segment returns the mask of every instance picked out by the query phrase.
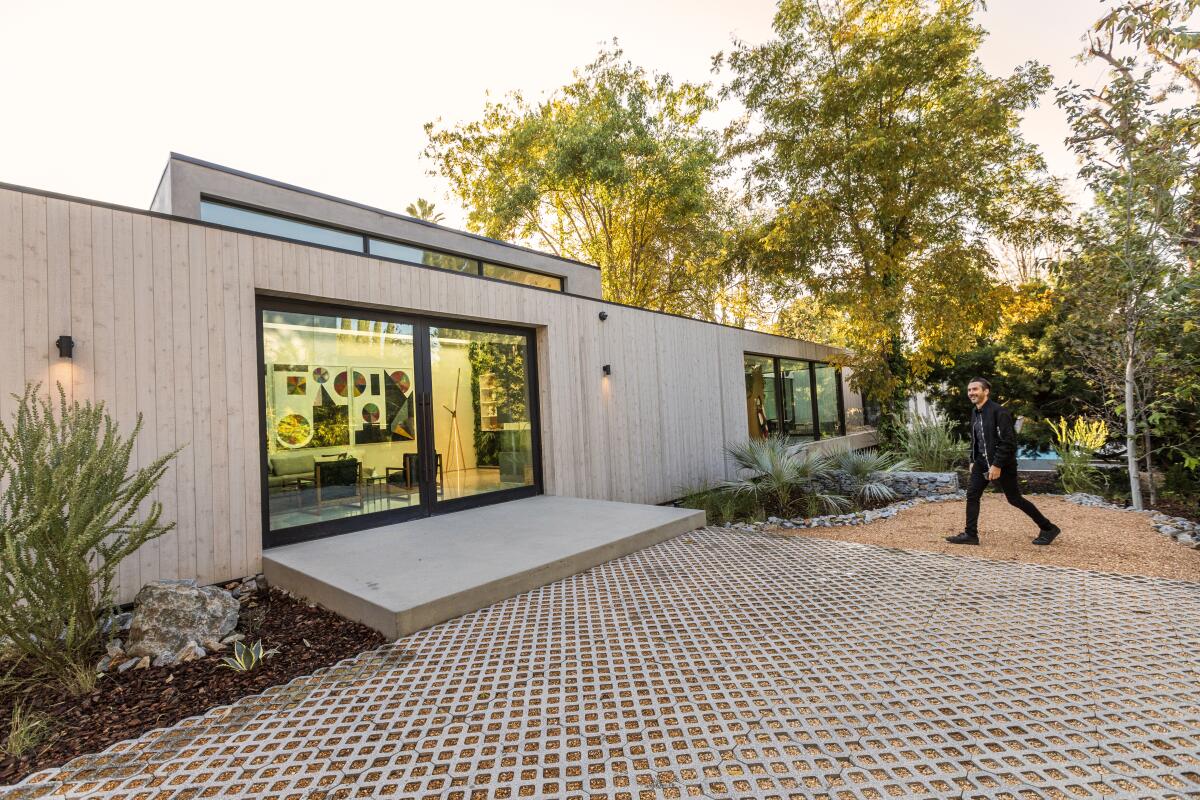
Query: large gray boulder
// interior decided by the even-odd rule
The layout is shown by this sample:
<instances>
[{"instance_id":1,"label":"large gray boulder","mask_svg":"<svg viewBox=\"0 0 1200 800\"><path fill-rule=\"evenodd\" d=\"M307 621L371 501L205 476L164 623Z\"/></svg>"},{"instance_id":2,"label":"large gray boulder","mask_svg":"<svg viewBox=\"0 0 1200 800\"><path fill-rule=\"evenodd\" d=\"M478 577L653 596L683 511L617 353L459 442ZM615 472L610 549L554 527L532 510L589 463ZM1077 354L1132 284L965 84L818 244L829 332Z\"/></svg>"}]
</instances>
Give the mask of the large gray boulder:
<instances>
[{"instance_id":1,"label":"large gray boulder","mask_svg":"<svg viewBox=\"0 0 1200 800\"><path fill-rule=\"evenodd\" d=\"M238 621L239 604L229 591L213 586L197 587L194 580L163 581L146 584L136 596L134 613L125 653L131 656L148 656L155 658L164 654L174 654L190 643L219 640L233 631Z\"/></svg>"}]
</instances>

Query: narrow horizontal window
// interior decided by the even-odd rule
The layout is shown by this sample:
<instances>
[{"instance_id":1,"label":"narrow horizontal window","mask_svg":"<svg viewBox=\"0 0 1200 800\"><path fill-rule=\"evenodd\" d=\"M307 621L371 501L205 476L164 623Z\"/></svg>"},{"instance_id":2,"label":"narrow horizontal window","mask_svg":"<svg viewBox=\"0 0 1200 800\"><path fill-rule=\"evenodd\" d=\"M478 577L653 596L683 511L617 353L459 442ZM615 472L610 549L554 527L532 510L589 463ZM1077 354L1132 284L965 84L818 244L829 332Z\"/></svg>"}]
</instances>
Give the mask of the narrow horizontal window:
<instances>
[{"instance_id":1,"label":"narrow horizontal window","mask_svg":"<svg viewBox=\"0 0 1200 800\"><path fill-rule=\"evenodd\" d=\"M470 274L478 274L478 263L474 260L389 241L371 238L369 242L369 253L373 255Z\"/></svg>"},{"instance_id":2,"label":"narrow horizontal window","mask_svg":"<svg viewBox=\"0 0 1200 800\"><path fill-rule=\"evenodd\" d=\"M490 277L521 284L549 289L562 292L562 278L550 276L524 270L483 262L482 267L482 274L486 277Z\"/></svg>"},{"instance_id":3,"label":"narrow horizontal window","mask_svg":"<svg viewBox=\"0 0 1200 800\"><path fill-rule=\"evenodd\" d=\"M201 220L207 222L259 233L353 251L362 252L362 236L335 229L252 210L207 200L201 200Z\"/></svg>"}]
</instances>

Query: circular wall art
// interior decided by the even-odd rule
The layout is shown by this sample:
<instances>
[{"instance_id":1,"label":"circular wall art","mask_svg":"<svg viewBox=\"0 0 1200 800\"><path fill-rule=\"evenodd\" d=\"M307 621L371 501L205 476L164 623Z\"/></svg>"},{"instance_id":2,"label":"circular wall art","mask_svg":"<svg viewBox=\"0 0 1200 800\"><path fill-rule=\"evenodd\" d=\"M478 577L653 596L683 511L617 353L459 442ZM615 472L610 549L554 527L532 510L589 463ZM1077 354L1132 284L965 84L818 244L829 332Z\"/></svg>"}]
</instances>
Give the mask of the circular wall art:
<instances>
[{"instance_id":1,"label":"circular wall art","mask_svg":"<svg viewBox=\"0 0 1200 800\"><path fill-rule=\"evenodd\" d=\"M342 371L335 377L334 384L335 391L342 396L348 396L347 371ZM353 374L353 395L357 397L363 394L366 389L366 378L362 373L355 371Z\"/></svg>"},{"instance_id":2,"label":"circular wall art","mask_svg":"<svg viewBox=\"0 0 1200 800\"><path fill-rule=\"evenodd\" d=\"M301 414L289 414L279 420L276 431L278 440L285 446L291 448L304 447L313 437L313 428L311 422Z\"/></svg>"},{"instance_id":3,"label":"circular wall art","mask_svg":"<svg viewBox=\"0 0 1200 800\"><path fill-rule=\"evenodd\" d=\"M406 372L402 370L396 370L391 373L390 377L402 394L407 394L411 386L411 382Z\"/></svg>"},{"instance_id":4,"label":"circular wall art","mask_svg":"<svg viewBox=\"0 0 1200 800\"><path fill-rule=\"evenodd\" d=\"M317 383L322 384L326 383L329 378L329 370L323 367L318 367L313 370L313 376Z\"/></svg>"},{"instance_id":5,"label":"circular wall art","mask_svg":"<svg viewBox=\"0 0 1200 800\"><path fill-rule=\"evenodd\" d=\"M379 406L374 403L368 403L363 406L361 413L363 420L368 423L373 424L378 423L380 416Z\"/></svg>"}]
</instances>

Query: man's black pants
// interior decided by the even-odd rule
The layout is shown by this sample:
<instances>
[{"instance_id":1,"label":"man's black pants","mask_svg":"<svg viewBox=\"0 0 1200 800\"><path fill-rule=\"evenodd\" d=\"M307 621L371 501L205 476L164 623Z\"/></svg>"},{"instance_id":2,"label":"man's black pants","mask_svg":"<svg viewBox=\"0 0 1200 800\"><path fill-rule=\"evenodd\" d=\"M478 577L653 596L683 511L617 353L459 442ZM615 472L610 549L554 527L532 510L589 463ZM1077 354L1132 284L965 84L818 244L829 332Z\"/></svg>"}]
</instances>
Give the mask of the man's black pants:
<instances>
[{"instance_id":1,"label":"man's black pants","mask_svg":"<svg viewBox=\"0 0 1200 800\"><path fill-rule=\"evenodd\" d=\"M1038 526L1039 530L1046 530L1053 527L1052 523L1044 517L1034 504L1022 496L1018 484L1016 465L1003 468L997 481L1003 490L1008 502L1028 515ZM967 497L967 516L965 533L976 535L980 510L980 499L989 481L986 476L988 469L986 464L976 463L971 473Z\"/></svg>"}]
</instances>

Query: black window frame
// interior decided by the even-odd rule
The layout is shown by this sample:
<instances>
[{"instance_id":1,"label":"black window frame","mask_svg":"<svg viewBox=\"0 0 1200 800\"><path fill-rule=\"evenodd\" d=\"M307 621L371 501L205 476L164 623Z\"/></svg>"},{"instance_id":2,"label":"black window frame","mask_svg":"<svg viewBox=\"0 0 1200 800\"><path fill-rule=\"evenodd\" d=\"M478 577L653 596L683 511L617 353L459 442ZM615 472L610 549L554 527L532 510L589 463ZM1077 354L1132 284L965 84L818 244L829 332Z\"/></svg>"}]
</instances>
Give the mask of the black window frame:
<instances>
[{"instance_id":1,"label":"black window frame","mask_svg":"<svg viewBox=\"0 0 1200 800\"><path fill-rule=\"evenodd\" d=\"M811 409L813 424L813 434L812 441L819 441L823 438L838 438L846 436L845 403L841 368L834 367L837 399L838 421L838 432L833 436L823 437L821 432L816 383L816 366L833 366L828 362L818 361L801 357L781 356L750 351L743 351L743 376L745 372L746 357L751 357L771 360L773 364L773 374L776 415L780 428L780 436L790 436L785 429L784 400L783 396L784 384L782 368L782 361L806 363L808 369Z\"/></svg>"},{"instance_id":2,"label":"black window frame","mask_svg":"<svg viewBox=\"0 0 1200 800\"><path fill-rule=\"evenodd\" d=\"M544 494L544 486L537 342L536 329L532 327L483 323L451 317L393 312L373 307L357 307L345 304L299 300L258 292L255 301L258 406L255 413L259 423L261 534L262 548L266 549L476 508ZM268 311L361 318L414 325L415 358L422 364L429 364L428 330L432 327L451 327L473 331L524 335L527 348L527 372L533 465L533 485L442 500L425 498L415 506L331 519L274 530L270 526L267 431L263 414L266 406L266 369L262 314ZM420 432L421 473L432 475L435 468L432 425L425 423ZM414 363L414 390L431 396L431 376L428 369L417 370Z\"/></svg>"},{"instance_id":3,"label":"black window frame","mask_svg":"<svg viewBox=\"0 0 1200 800\"><path fill-rule=\"evenodd\" d=\"M329 224L325 222L282 212L275 209L233 201L214 195L200 194L201 222L274 239L358 254L392 263L397 263L493 281L545 291L567 293L567 276L551 274L526 267L439 248L432 248L426 245L368 232ZM361 241L358 249L343 248L336 245L293 238L230 225L202 220L204 203L253 213L302 224L353 237ZM473 271L465 271L372 253L370 247L371 240L464 260L474 265ZM558 282L558 289L484 275L484 263L490 264L544 277Z\"/></svg>"}]
</instances>

